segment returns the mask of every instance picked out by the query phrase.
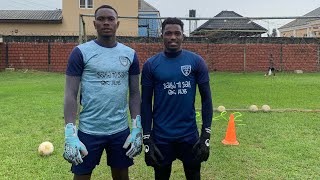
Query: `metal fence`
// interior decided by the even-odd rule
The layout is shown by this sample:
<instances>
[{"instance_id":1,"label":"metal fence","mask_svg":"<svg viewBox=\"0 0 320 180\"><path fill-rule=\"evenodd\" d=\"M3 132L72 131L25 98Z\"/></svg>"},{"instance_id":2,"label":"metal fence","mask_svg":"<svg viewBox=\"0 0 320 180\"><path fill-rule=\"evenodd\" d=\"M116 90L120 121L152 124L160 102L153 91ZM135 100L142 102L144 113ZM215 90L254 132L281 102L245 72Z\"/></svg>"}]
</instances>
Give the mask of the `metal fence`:
<instances>
[{"instance_id":1,"label":"metal fence","mask_svg":"<svg viewBox=\"0 0 320 180\"><path fill-rule=\"evenodd\" d=\"M184 42L195 43L199 43L222 44L320 44L320 38L296 37L218 37L220 38L212 37L185 37ZM3 43L12 42L36 42L40 43L51 42L74 43L79 43L79 36L2 36ZM128 43L155 43L162 42L162 39L159 37L148 37L126 36L117 36L117 40L121 42ZM96 36L87 36L87 41L91 40L96 39Z\"/></svg>"}]
</instances>

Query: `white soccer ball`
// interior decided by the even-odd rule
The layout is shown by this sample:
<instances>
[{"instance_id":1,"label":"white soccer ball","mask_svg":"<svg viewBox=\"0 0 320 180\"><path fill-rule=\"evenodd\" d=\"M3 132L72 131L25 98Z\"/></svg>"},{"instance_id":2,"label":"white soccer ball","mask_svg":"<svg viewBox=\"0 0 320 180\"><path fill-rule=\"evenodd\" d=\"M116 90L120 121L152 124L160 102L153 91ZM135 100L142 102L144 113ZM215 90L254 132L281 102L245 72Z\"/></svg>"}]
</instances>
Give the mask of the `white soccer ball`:
<instances>
[{"instance_id":1,"label":"white soccer ball","mask_svg":"<svg viewBox=\"0 0 320 180\"><path fill-rule=\"evenodd\" d=\"M268 105L263 105L262 108L263 112L269 112L270 110L270 106Z\"/></svg>"},{"instance_id":2,"label":"white soccer ball","mask_svg":"<svg viewBox=\"0 0 320 180\"><path fill-rule=\"evenodd\" d=\"M226 111L226 108L223 106L218 106L217 111L220 112Z\"/></svg>"},{"instance_id":3,"label":"white soccer ball","mask_svg":"<svg viewBox=\"0 0 320 180\"><path fill-rule=\"evenodd\" d=\"M258 111L258 107L256 105L252 105L249 107L249 111L252 112L257 112Z\"/></svg>"},{"instance_id":4,"label":"white soccer ball","mask_svg":"<svg viewBox=\"0 0 320 180\"><path fill-rule=\"evenodd\" d=\"M41 155L47 156L52 154L54 150L54 147L52 143L48 141L44 141L46 142L41 143L38 148L38 153Z\"/></svg>"}]
</instances>

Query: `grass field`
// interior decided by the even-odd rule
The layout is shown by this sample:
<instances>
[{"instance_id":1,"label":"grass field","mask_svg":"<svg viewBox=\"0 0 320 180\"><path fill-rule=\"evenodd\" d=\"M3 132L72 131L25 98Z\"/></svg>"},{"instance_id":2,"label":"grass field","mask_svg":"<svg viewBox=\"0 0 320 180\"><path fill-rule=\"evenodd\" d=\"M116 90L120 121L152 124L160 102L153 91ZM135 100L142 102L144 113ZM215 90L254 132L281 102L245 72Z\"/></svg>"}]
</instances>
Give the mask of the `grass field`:
<instances>
[{"instance_id":1,"label":"grass field","mask_svg":"<svg viewBox=\"0 0 320 180\"><path fill-rule=\"evenodd\" d=\"M202 165L202 180L219 179L320 179L320 113L304 112L271 112L267 113L259 112L255 113L241 112L242 116L236 119L241 121L236 121L237 138L240 143L240 146L225 146L221 142L225 135L228 121L221 118L215 118L212 125L211 153L209 160ZM0 179L60 179L71 179L70 166L62 157L64 140L63 100L64 80L63 73L27 72L0 72ZM232 108L246 109L252 104L256 104L259 108L264 104L268 104L273 109L320 109L320 73L302 74L278 73L276 77L264 77L262 73L212 73L211 78L211 86L214 106L224 105L227 109ZM148 180L153 178L153 172L151 168L146 166L144 162L144 155L135 158L135 165L129 169L131 179L142 180ZM105 163L105 155L101 160L100 166L95 169L92 179L111 179L109 167ZM37 154L37 148L42 141L50 141L55 145L55 151L51 156L42 157ZM174 161L171 179L176 180L184 179L184 175L180 161ZM196 104L196 108L201 108L199 95ZM220 113L215 113L213 117L218 117ZM233 112L228 111L227 115Z\"/></svg>"}]
</instances>

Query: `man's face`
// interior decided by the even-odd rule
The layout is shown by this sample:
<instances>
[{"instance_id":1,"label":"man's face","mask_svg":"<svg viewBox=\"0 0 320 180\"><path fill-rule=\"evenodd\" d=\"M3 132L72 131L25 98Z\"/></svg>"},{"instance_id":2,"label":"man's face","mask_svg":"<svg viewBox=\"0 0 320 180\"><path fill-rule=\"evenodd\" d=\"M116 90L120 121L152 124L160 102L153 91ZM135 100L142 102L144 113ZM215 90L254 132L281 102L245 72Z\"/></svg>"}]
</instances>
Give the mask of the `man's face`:
<instances>
[{"instance_id":1,"label":"man's face","mask_svg":"<svg viewBox=\"0 0 320 180\"><path fill-rule=\"evenodd\" d=\"M181 44L183 40L183 33L180 25L176 24L167 24L164 29L162 33L162 37L164 41L165 51L170 52L176 52L180 50L181 50Z\"/></svg>"},{"instance_id":2,"label":"man's face","mask_svg":"<svg viewBox=\"0 0 320 180\"><path fill-rule=\"evenodd\" d=\"M101 8L103 9L99 9L96 13L96 17L94 23L95 28L97 31L98 35L99 35L103 37L108 37L115 36L116 34L117 29L119 25L119 22L117 18L117 15L114 10L107 8Z\"/></svg>"}]
</instances>

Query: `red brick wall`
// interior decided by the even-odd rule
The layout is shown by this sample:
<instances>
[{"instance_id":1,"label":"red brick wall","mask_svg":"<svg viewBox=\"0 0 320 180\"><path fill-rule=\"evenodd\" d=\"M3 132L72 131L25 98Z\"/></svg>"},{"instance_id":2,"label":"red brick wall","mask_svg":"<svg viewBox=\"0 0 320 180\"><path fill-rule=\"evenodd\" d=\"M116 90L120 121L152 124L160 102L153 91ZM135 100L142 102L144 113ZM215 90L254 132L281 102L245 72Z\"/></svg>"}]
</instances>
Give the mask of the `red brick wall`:
<instances>
[{"instance_id":1,"label":"red brick wall","mask_svg":"<svg viewBox=\"0 0 320 180\"><path fill-rule=\"evenodd\" d=\"M219 71L223 71L238 72L243 71L244 63L243 65L244 57L244 49L245 45L239 44L210 44L209 46L209 50L206 61L210 70Z\"/></svg>"},{"instance_id":2,"label":"red brick wall","mask_svg":"<svg viewBox=\"0 0 320 180\"><path fill-rule=\"evenodd\" d=\"M33 69L37 70L46 71L48 70L48 44L46 43L31 43L27 42L29 43L9 43L8 46L8 66L13 68L20 69Z\"/></svg>"},{"instance_id":3,"label":"red brick wall","mask_svg":"<svg viewBox=\"0 0 320 180\"><path fill-rule=\"evenodd\" d=\"M274 66L277 70L280 70L280 59L281 45L279 44L259 44L258 46L255 44L249 44L245 46L246 50L246 70L250 72L251 71L267 71L267 70L270 65L270 54L272 54L272 55Z\"/></svg>"},{"instance_id":4,"label":"red brick wall","mask_svg":"<svg viewBox=\"0 0 320 180\"><path fill-rule=\"evenodd\" d=\"M69 55L72 50L77 44L78 43L52 43L51 46L51 58L50 71L57 72L65 72L66 66L67 66L67 62Z\"/></svg>"},{"instance_id":5,"label":"red brick wall","mask_svg":"<svg viewBox=\"0 0 320 180\"><path fill-rule=\"evenodd\" d=\"M318 58L318 46L316 45L308 44L298 45L292 44L290 46L290 44L283 47L283 58L284 70L287 71L292 71L296 69L300 69L304 71L311 71L313 72L318 70L317 62Z\"/></svg>"},{"instance_id":6,"label":"red brick wall","mask_svg":"<svg viewBox=\"0 0 320 180\"><path fill-rule=\"evenodd\" d=\"M160 43L126 43L126 45L127 45L134 49L137 53L138 58L140 62L141 67L146 60L159 52L163 50L162 44Z\"/></svg>"},{"instance_id":7,"label":"red brick wall","mask_svg":"<svg viewBox=\"0 0 320 180\"><path fill-rule=\"evenodd\" d=\"M219 44L197 43L183 43L184 48L195 52L201 55L206 61L210 71L250 72L261 71L266 71L269 66L269 62L270 54L272 54L275 68L290 72L297 69L301 69L305 72L315 72L320 70L317 63L318 57L318 45L314 44L230 44ZM51 59L49 65L48 56L48 43L9 43L9 48L8 52L9 60L9 66L18 69L32 69L44 71L64 72L66 68L68 58L71 51L77 44L75 43L51 43ZM140 66L150 57L163 50L162 43L125 43L129 46L136 50L140 61ZM5 44L1 43L0 46L0 70L5 69Z\"/></svg>"},{"instance_id":8,"label":"red brick wall","mask_svg":"<svg viewBox=\"0 0 320 180\"><path fill-rule=\"evenodd\" d=\"M5 44L4 43L0 43L0 71L4 69L6 65L5 62L6 64L5 55Z\"/></svg>"}]
</instances>

